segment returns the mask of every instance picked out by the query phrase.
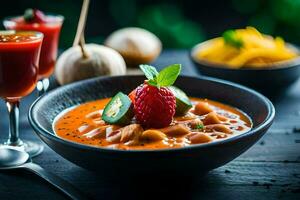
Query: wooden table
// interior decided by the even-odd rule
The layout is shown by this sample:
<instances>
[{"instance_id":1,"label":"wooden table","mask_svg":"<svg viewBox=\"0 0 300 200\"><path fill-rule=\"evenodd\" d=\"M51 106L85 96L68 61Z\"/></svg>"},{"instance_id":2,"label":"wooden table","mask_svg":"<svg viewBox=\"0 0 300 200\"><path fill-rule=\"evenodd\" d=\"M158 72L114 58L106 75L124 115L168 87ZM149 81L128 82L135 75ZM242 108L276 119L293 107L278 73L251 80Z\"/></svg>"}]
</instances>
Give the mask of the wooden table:
<instances>
[{"instance_id":1,"label":"wooden table","mask_svg":"<svg viewBox=\"0 0 300 200\"><path fill-rule=\"evenodd\" d=\"M142 177L133 183L129 180L112 180L103 178L79 167L67 161L55 153L46 146L43 154L32 160L47 170L56 174L67 180L88 194L94 199L151 199L154 193L157 200L160 197L169 197L167 199L276 199L280 198L285 199L300 199L300 81L288 90L286 94L274 102L277 113L274 124L268 132L260 141L244 154L228 164L212 171L205 177L194 180L180 180L176 179L160 181L152 183L147 183L145 178ZM64 199L66 198L39 178L32 174L22 171L0 171L0 199L6 200L11 199ZM189 59L187 51L170 50L162 53L161 57L153 64L157 66L165 66L172 63L183 63L183 74L195 75L196 72L193 65ZM27 120L27 113L30 103L36 98L36 92L30 96L24 99L21 105L21 134L22 138L38 140L29 124ZM0 110L0 139L7 138L8 122L5 104L1 101Z\"/></svg>"}]
</instances>

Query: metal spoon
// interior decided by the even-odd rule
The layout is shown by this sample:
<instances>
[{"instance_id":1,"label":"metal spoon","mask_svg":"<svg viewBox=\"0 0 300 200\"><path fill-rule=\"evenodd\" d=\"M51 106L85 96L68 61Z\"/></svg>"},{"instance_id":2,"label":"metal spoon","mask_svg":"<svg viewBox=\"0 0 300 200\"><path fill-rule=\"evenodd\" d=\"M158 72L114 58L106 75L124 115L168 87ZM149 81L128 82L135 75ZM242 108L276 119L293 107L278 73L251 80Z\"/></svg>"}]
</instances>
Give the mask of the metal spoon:
<instances>
[{"instance_id":1,"label":"metal spoon","mask_svg":"<svg viewBox=\"0 0 300 200\"><path fill-rule=\"evenodd\" d=\"M69 183L57 176L45 170L40 166L36 164L32 163L32 161L29 156L29 154L24 151L21 151L13 148L7 147L0 147L0 170L24 169L28 170L34 173L39 176L58 189L66 195L72 199L80 200L83 199L88 199L84 195L73 186Z\"/></svg>"}]
</instances>

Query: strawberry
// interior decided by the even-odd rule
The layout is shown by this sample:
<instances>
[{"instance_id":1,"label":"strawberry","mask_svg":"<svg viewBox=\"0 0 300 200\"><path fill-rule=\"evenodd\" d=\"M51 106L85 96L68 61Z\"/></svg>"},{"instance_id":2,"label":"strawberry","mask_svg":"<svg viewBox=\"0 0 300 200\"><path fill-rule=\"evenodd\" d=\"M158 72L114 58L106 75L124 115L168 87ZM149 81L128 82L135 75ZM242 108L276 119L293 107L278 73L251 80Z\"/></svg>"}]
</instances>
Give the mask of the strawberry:
<instances>
[{"instance_id":1,"label":"strawberry","mask_svg":"<svg viewBox=\"0 0 300 200\"><path fill-rule=\"evenodd\" d=\"M147 65L141 65L140 67L145 74L148 79L145 83L140 86L135 90L134 105L134 111L136 119L142 125L147 128L160 128L168 126L172 121L173 117L175 113L176 105L176 99L173 93L168 87L174 83L180 72L182 66L175 64L164 69L158 73L154 67Z\"/></svg>"}]
</instances>

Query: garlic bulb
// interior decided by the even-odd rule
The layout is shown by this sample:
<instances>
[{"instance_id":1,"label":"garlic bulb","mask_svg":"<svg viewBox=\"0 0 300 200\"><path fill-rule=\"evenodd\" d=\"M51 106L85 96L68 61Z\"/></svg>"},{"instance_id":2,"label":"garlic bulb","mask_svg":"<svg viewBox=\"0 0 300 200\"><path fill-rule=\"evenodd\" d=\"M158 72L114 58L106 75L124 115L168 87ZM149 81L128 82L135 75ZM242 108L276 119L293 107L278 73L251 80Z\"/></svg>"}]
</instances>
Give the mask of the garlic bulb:
<instances>
[{"instance_id":1,"label":"garlic bulb","mask_svg":"<svg viewBox=\"0 0 300 200\"><path fill-rule=\"evenodd\" d=\"M161 40L152 33L144 29L131 27L129 28L125 28L118 30L114 32L108 37L104 43L105 45L114 49L120 53L126 61L127 65L131 66L135 66L139 64L148 63L156 59L159 55L161 51L162 47Z\"/></svg>"},{"instance_id":2,"label":"garlic bulb","mask_svg":"<svg viewBox=\"0 0 300 200\"><path fill-rule=\"evenodd\" d=\"M56 64L55 75L57 80L61 85L89 78L105 75L124 75L126 72L126 65L124 60L120 54L114 50L110 48L101 45L93 44L85 44L84 48L88 56L87 58L84 57L81 50L79 46L69 48L60 56Z\"/></svg>"}]
</instances>

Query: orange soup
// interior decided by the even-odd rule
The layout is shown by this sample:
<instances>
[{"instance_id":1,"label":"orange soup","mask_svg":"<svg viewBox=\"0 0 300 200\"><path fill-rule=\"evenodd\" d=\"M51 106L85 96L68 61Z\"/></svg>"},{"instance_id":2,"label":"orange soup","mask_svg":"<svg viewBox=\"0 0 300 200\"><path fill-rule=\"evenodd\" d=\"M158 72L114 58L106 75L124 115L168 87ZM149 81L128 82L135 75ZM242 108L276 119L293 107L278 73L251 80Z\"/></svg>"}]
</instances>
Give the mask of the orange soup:
<instances>
[{"instance_id":1,"label":"orange soup","mask_svg":"<svg viewBox=\"0 0 300 200\"><path fill-rule=\"evenodd\" d=\"M142 149L155 149L176 148L212 142L232 137L246 132L250 130L252 126L250 118L239 110L229 106L211 100L195 98L190 98L193 106L184 116L175 116L171 124L166 127L158 129L146 129L136 122L135 117L131 120L130 124L121 126L108 124L102 120L102 113L105 106L111 100L109 98L99 100L86 103L80 105L69 109L61 113L55 120L53 127L56 134L62 138L74 142L97 147L121 149L127 150Z\"/></svg>"}]
</instances>

